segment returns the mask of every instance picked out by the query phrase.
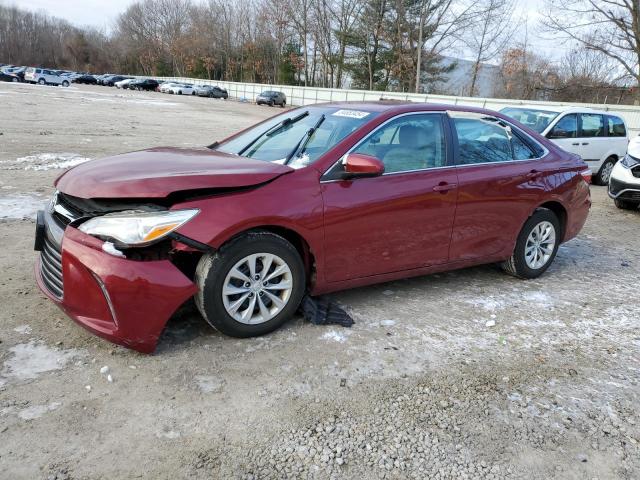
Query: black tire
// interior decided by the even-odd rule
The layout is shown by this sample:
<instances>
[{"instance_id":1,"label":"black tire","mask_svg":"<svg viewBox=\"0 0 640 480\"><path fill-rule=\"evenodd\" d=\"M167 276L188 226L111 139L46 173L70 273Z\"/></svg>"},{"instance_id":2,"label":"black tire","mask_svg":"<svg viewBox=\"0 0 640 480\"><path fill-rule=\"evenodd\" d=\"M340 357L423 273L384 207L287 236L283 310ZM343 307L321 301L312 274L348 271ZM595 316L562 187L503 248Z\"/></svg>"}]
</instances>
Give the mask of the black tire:
<instances>
[{"instance_id":1,"label":"black tire","mask_svg":"<svg viewBox=\"0 0 640 480\"><path fill-rule=\"evenodd\" d=\"M285 108L286 104L286 102L284 99L282 103L281 102L281 107L284 108Z\"/></svg>"},{"instance_id":2,"label":"black tire","mask_svg":"<svg viewBox=\"0 0 640 480\"><path fill-rule=\"evenodd\" d=\"M62 86L65 87L69 87L69 82L65 80L65 81L62 82Z\"/></svg>"},{"instance_id":3,"label":"black tire","mask_svg":"<svg viewBox=\"0 0 640 480\"><path fill-rule=\"evenodd\" d=\"M553 262L555 258L561 239L562 232L559 220L555 214L550 210L541 208L535 211L531 217L526 221L518 237L513 253L510 258L501 264L501 268L506 272L519 278L526 279L532 279L542 275ZM525 249L527 240L533 229L544 221L551 223L555 230L555 244L552 252L546 263L539 268L531 268L527 263L525 259Z\"/></svg>"},{"instance_id":4,"label":"black tire","mask_svg":"<svg viewBox=\"0 0 640 480\"><path fill-rule=\"evenodd\" d=\"M274 101L272 100L270 101L269 101L268 105L269 107L273 107L274 105Z\"/></svg>"},{"instance_id":5,"label":"black tire","mask_svg":"<svg viewBox=\"0 0 640 480\"><path fill-rule=\"evenodd\" d=\"M40 79L39 79L37 83L40 85L45 85L46 83L46 81L42 78Z\"/></svg>"},{"instance_id":6,"label":"black tire","mask_svg":"<svg viewBox=\"0 0 640 480\"><path fill-rule=\"evenodd\" d=\"M597 174L593 178L593 183L597 185L608 185L612 169L616 162L616 158L612 157L608 157L603 163L600 168Z\"/></svg>"},{"instance_id":7,"label":"black tire","mask_svg":"<svg viewBox=\"0 0 640 480\"><path fill-rule=\"evenodd\" d=\"M196 304L204 318L212 327L227 335L242 338L264 335L277 329L292 317L298 309L305 290L305 272L303 263L295 247L285 239L271 232L257 231L248 233L233 240L214 253L203 255L198 264L195 277L199 289L195 297ZM277 255L286 263L291 272L293 287L287 303L278 314L266 322L255 324L245 324L234 319L226 310L222 296L222 291L227 275L236 263L252 253L269 253Z\"/></svg>"},{"instance_id":8,"label":"black tire","mask_svg":"<svg viewBox=\"0 0 640 480\"><path fill-rule=\"evenodd\" d=\"M19 82L19 79L17 78L12 78L12 82L14 83Z\"/></svg>"},{"instance_id":9,"label":"black tire","mask_svg":"<svg viewBox=\"0 0 640 480\"><path fill-rule=\"evenodd\" d=\"M627 210L637 210L640 204L639 202L635 202L626 200L618 199L614 199L615 206L620 209Z\"/></svg>"}]
</instances>

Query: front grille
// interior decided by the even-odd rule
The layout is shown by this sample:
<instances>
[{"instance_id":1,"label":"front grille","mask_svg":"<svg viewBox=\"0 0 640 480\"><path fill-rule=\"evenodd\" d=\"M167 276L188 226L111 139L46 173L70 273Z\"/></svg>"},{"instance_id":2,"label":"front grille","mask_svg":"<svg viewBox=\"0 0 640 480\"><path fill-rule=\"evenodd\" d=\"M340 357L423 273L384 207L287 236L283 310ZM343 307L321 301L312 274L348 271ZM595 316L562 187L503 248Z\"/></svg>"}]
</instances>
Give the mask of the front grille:
<instances>
[{"instance_id":1,"label":"front grille","mask_svg":"<svg viewBox=\"0 0 640 480\"><path fill-rule=\"evenodd\" d=\"M84 216L86 214L77 205L73 203L69 197L59 192L56 192L53 202L53 209L52 216L60 226L64 228L70 223Z\"/></svg>"},{"instance_id":2,"label":"front grille","mask_svg":"<svg viewBox=\"0 0 640 480\"><path fill-rule=\"evenodd\" d=\"M617 197L618 199L627 200L640 201L640 191L638 191L628 190Z\"/></svg>"},{"instance_id":3,"label":"front grille","mask_svg":"<svg viewBox=\"0 0 640 480\"><path fill-rule=\"evenodd\" d=\"M42 279L44 284L51 293L58 298L62 299L63 293L62 256L60 248L55 245L49 238L45 237L45 241L40 257L41 263L40 268Z\"/></svg>"}]
</instances>

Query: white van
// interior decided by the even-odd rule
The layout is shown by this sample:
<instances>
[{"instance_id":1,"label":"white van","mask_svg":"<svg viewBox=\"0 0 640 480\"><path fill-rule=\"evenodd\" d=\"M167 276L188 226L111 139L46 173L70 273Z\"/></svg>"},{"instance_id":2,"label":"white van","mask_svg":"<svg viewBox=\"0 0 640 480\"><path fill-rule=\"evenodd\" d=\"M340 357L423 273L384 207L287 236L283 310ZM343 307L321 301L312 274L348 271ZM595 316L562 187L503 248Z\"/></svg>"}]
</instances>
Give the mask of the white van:
<instances>
[{"instance_id":1,"label":"white van","mask_svg":"<svg viewBox=\"0 0 640 480\"><path fill-rule=\"evenodd\" d=\"M502 108L501 113L511 117L548 138L565 150L579 155L590 167L593 174L593 183L607 186L613 168L617 161L625 156L629 140L627 136L627 130L624 120L619 116L609 112L577 107L523 106Z\"/></svg>"},{"instance_id":2,"label":"white van","mask_svg":"<svg viewBox=\"0 0 640 480\"><path fill-rule=\"evenodd\" d=\"M63 76L54 71L47 69L30 67L25 70L24 80L25 82L36 83L42 85L61 85L64 87L69 87L71 80L67 77Z\"/></svg>"}]
</instances>

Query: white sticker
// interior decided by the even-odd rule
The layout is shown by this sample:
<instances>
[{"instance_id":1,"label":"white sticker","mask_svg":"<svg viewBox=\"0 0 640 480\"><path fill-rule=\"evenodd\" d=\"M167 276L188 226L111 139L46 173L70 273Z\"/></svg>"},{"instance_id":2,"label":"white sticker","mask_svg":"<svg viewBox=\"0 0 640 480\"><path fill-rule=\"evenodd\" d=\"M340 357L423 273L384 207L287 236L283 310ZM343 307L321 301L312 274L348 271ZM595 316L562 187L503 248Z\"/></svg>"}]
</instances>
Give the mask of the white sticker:
<instances>
[{"instance_id":1,"label":"white sticker","mask_svg":"<svg viewBox=\"0 0 640 480\"><path fill-rule=\"evenodd\" d=\"M371 114L369 112L353 110L338 110L331 115L336 116L338 116L352 118L361 119L366 117Z\"/></svg>"}]
</instances>

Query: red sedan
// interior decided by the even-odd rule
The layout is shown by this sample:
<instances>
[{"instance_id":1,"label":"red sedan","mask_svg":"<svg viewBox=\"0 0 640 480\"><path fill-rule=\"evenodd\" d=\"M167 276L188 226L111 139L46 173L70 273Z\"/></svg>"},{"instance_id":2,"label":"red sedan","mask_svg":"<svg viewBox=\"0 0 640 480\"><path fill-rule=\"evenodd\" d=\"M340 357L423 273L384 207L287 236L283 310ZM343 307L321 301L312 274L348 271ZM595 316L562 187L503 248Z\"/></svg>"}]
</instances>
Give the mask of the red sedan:
<instances>
[{"instance_id":1,"label":"red sedan","mask_svg":"<svg viewBox=\"0 0 640 480\"><path fill-rule=\"evenodd\" d=\"M311 295L497 261L509 273L522 278L537 278L551 265L560 244L579 234L590 209L589 168L580 158L562 150L533 131L496 112L455 106L389 102L314 105L288 111L203 149L156 148L89 162L65 172L55 183L57 191L47 210L38 214L36 248L41 251L36 267L37 282L44 293L78 323L100 336L143 352L152 352L168 319L181 304L193 297L205 320L223 333L239 337L262 335L279 327L295 313L305 292Z\"/></svg>"}]
</instances>

